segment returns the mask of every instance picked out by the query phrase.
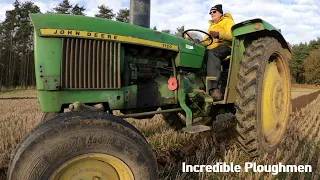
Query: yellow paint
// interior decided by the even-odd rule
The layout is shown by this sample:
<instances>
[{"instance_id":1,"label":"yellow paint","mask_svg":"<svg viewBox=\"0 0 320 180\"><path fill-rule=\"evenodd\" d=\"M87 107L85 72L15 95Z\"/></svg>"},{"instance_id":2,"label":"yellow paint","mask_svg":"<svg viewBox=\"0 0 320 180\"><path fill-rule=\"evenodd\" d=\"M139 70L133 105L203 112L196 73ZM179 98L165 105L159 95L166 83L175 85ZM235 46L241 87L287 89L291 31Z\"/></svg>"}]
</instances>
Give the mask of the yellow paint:
<instances>
[{"instance_id":1,"label":"yellow paint","mask_svg":"<svg viewBox=\"0 0 320 180\"><path fill-rule=\"evenodd\" d=\"M40 29L40 36L59 37L70 37L89 38L94 39L109 40L123 42L132 43L136 44L147 45L160 48L178 51L178 46L170 44L157 42L153 41L136 38L127 36L123 36L111 34L95 32L82 31L76 30L56 29Z\"/></svg>"},{"instance_id":2,"label":"yellow paint","mask_svg":"<svg viewBox=\"0 0 320 180\"><path fill-rule=\"evenodd\" d=\"M129 167L121 160L113 156L105 154L93 153L95 154L86 154L74 157L61 165L50 177L49 180L67 180L80 179L101 180L133 180L134 178L133 174Z\"/></svg>"},{"instance_id":3,"label":"yellow paint","mask_svg":"<svg viewBox=\"0 0 320 180\"><path fill-rule=\"evenodd\" d=\"M264 76L263 81L263 89L261 105L262 106L261 111L262 131L267 145L272 147L280 141L285 129L288 120L290 108L290 85L288 80L290 80L286 65L283 58L279 54L274 54L272 58L273 61L269 62L266 67Z\"/></svg>"}]
</instances>

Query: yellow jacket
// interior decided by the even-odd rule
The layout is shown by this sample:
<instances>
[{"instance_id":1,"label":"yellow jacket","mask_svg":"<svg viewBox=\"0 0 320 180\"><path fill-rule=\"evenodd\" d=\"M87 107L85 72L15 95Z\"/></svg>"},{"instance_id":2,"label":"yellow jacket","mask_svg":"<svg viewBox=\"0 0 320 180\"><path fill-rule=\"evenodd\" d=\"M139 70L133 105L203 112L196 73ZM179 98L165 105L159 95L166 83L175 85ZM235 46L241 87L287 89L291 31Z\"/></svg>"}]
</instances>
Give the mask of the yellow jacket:
<instances>
[{"instance_id":1,"label":"yellow jacket","mask_svg":"<svg viewBox=\"0 0 320 180\"><path fill-rule=\"evenodd\" d=\"M208 21L209 23L208 33L210 33L210 31L215 31L219 32L219 39L212 39L214 40L212 44L206 48L208 49L212 49L222 44L225 44L231 47L232 45L232 40L231 27L235 24L231 14L229 13L225 13L217 22L213 22L210 20ZM204 42L201 44L205 45L210 43L210 40L208 40ZM204 39L205 41L208 37L209 36L205 35Z\"/></svg>"}]
</instances>

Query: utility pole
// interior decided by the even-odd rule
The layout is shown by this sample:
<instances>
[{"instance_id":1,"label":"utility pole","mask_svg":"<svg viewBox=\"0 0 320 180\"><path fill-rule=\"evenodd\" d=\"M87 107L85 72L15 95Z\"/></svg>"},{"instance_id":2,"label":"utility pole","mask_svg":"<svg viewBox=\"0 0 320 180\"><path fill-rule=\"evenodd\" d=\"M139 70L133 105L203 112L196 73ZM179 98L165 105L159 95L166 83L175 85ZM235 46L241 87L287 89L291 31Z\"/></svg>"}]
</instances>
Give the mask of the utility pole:
<instances>
[{"instance_id":1,"label":"utility pole","mask_svg":"<svg viewBox=\"0 0 320 180\"><path fill-rule=\"evenodd\" d=\"M150 0L130 0L129 20L129 23L132 24L139 26L145 27L146 28L150 28L150 12L151 4Z\"/></svg>"}]
</instances>

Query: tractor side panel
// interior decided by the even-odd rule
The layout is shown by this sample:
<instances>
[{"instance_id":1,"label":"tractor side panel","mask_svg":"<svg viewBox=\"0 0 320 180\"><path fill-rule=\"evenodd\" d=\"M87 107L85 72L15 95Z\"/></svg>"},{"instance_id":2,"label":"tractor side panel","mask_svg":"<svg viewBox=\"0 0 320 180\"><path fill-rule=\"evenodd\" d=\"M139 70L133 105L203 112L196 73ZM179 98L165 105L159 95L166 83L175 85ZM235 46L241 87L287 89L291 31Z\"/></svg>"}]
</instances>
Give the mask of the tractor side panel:
<instances>
[{"instance_id":1,"label":"tractor side panel","mask_svg":"<svg viewBox=\"0 0 320 180\"><path fill-rule=\"evenodd\" d=\"M76 102L80 100L84 103L93 103L108 102L110 109L121 109L132 108L136 107L137 101L137 86L131 86L116 90L93 90L89 91L85 90L81 90L59 91L38 91L38 97L41 107L42 112L60 112L62 105L70 104Z\"/></svg>"},{"instance_id":2,"label":"tractor side panel","mask_svg":"<svg viewBox=\"0 0 320 180\"><path fill-rule=\"evenodd\" d=\"M34 46L36 47L34 52L35 56L35 68L36 80L37 90L55 90L59 89L60 81L60 70L61 48L61 39L53 38L39 38L41 37L35 35L34 38L35 43Z\"/></svg>"},{"instance_id":3,"label":"tractor side panel","mask_svg":"<svg viewBox=\"0 0 320 180\"><path fill-rule=\"evenodd\" d=\"M201 68L203 61L203 54L202 56L194 54L184 53L180 52L175 61L176 67L188 67L197 68ZM203 53L204 55L204 52Z\"/></svg>"},{"instance_id":4,"label":"tractor side panel","mask_svg":"<svg viewBox=\"0 0 320 180\"><path fill-rule=\"evenodd\" d=\"M245 51L244 43L244 39L234 38L233 39L233 44L230 61L231 61L229 70L228 75L228 79L227 86L225 94L226 98L226 102L224 103L234 103L237 97L237 95L235 89L237 80L237 76L239 69L239 65L241 60L244 56L243 55L244 49Z\"/></svg>"}]
</instances>

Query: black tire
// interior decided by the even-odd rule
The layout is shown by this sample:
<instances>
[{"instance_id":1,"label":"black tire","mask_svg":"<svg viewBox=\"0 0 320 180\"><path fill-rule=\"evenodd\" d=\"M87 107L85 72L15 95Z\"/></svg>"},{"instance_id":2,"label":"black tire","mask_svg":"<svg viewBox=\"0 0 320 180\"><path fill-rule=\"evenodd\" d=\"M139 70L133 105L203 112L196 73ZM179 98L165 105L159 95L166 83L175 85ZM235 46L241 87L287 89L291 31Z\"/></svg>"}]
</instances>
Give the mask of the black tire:
<instances>
[{"instance_id":1,"label":"black tire","mask_svg":"<svg viewBox=\"0 0 320 180\"><path fill-rule=\"evenodd\" d=\"M263 111L262 104L262 96L264 92L263 85L265 70L270 58L276 53L280 57L282 57L284 66L283 71L287 74L289 71L288 80L286 78L283 86L291 88L290 79L290 75L288 63L289 59L280 43L275 38L269 37L263 37L252 42L244 52L244 58L240 63L237 81L236 91L237 93L237 99L235 103L236 111L236 118L237 122L236 131L239 135L237 138L239 147L248 155L253 158L261 155L266 152L271 154L278 146L281 141L277 139L269 143L264 133L263 125L261 120ZM283 112L285 117L282 122L281 126L284 130L280 130L276 137L282 139L289 118L290 107L285 106ZM289 92L289 97L284 97L291 99ZM291 106L290 102L287 106ZM280 99L287 102L287 100Z\"/></svg>"},{"instance_id":2,"label":"black tire","mask_svg":"<svg viewBox=\"0 0 320 180\"><path fill-rule=\"evenodd\" d=\"M53 112L44 112L46 113L42 113L41 119L41 123L43 121L45 121L52 118L59 113Z\"/></svg>"},{"instance_id":3,"label":"black tire","mask_svg":"<svg viewBox=\"0 0 320 180\"><path fill-rule=\"evenodd\" d=\"M61 165L71 159L80 155L86 155L90 153L108 154L119 159L127 165L131 171L135 179L158 179L157 162L152 150L143 136L135 127L120 118L114 116L103 112L69 112L60 114L49 120L42 122L33 132L29 134L19 146L14 156L11 160L7 176L9 180L15 180L48 179L53 172Z\"/></svg>"}]
</instances>

